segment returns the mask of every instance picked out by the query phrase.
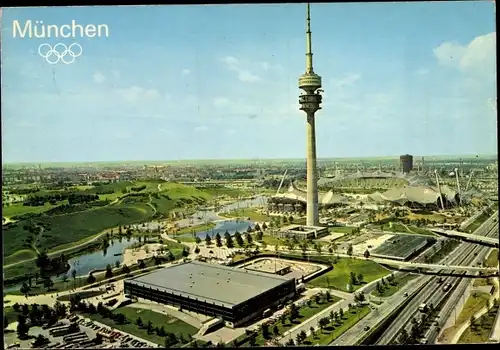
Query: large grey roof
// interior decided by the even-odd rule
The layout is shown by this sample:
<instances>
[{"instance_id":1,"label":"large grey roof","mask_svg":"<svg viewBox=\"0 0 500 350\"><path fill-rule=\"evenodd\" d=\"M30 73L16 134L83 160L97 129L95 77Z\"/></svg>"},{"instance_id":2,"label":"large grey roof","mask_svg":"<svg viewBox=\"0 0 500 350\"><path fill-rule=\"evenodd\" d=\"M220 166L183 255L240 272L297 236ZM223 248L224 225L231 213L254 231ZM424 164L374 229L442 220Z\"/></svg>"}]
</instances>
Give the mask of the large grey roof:
<instances>
[{"instance_id":1,"label":"large grey roof","mask_svg":"<svg viewBox=\"0 0 500 350\"><path fill-rule=\"evenodd\" d=\"M259 295L266 291L293 279L293 277L280 276L237 268L194 261L165 268L140 277L126 280L130 283L200 300L230 308Z\"/></svg>"},{"instance_id":2,"label":"large grey roof","mask_svg":"<svg viewBox=\"0 0 500 350\"><path fill-rule=\"evenodd\" d=\"M307 202L307 192L296 188L292 181L287 191L283 193L279 193L273 196L273 198L282 199L288 199L303 202ZM318 200L320 204L338 204L345 203L349 200L346 197L336 194L331 191L326 193L320 194Z\"/></svg>"},{"instance_id":3,"label":"large grey roof","mask_svg":"<svg viewBox=\"0 0 500 350\"><path fill-rule=\"evenodd\" d=\"M375 202L387 201L396 202L400 204L411 202L422 204L426 204L437 203L439 196L439 192L436 186L403 186L405 187L392 188L382 193L376 192L368 196ZM444 184L441 188L441 193L445 199L451 202L455 202L456 192Z\"/></svg>"}]
</instances>

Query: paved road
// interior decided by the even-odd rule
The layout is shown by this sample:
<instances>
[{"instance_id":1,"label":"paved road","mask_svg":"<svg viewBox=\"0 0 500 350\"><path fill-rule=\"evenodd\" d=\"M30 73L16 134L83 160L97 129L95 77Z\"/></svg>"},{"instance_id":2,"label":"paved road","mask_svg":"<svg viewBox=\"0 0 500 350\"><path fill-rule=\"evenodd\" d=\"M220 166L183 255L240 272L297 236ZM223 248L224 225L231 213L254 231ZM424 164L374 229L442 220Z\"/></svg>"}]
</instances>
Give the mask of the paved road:
<instances>
[{"instance_id":1,"label":"paved road","mask_svg":"<svg viewBox=\"0 0 500 350\"><path fill-rule=\"evenodd\" d=\"M312 327L316 329L319 327L319 320L324 317L328 316L332 311L335 312L341 309L345 311L347 310L349 304L354 304L354 293L347 293L341 292L341 296L345 298L345 299L338 302L325 309L314 316L284 333L282 338L279 340L280 344L285 344L290 338L295 340L298 334L302 331L305 331L308 335L310 332L310 328ZM365 295L369 295L376 287L376 284L382 279L377 279L367 284L361 288L356 291L356 293L360 293L362 291ZM339 295L334 291L330 291L334 295Z\"/></svg>"},{"instance_id":2,"label":"paved road","mask_svg":"<svg viewBox=\"0 0 500 350\"><path fill-rule=\"evenodd\" d=\"M390 302L385 303L378 309L379 315L372 313L367 316L362 320L352 327L331 344L336 345L351 345L356 344L364 337L365 331L363 330L365 326L373 327L379 324L395 310L405 301L404 294L407 291L410 296L421 291L424 287L434 277L430 276L422 276L412 281L401 290L393 295L390 299ZM461 243L452 254L444 258L442 261L456 261L464 251L470 250L471 245L466 243ZM475 233L484 235L486 230L491 229L494 225L493 218L496 218L498 212L495 212L490 219L489 219L478 228Z\"/></svg>"},{"instance_id":3,"label":"paved road","mask_svg":"<svg viewBox=\"0 0 500 350\"><path fill-rule=\"evenodd\" d=\"M436 286L439 277L431 277L430 283L420 290L415 298L405 307L394 321L389 325L384 333L377 341L378 345L393 343L396 337L404 327L409 335L411 327L411 320L418 312L418 306L422 303L432 304L436 306L445 298L457 288L463 292L463 279L455 277L447 277L443 283L448 283L452 284L452 288L446 292L442 290L440 286ZM474 264L478 261L483 261L486 253L490 250L486 247L466 243L462 243L453 253L444 259L447 264L462 263L467 265ZM483 224L475 233L482 236L491 236L495 231L493 216Z\"/></svg>"}]
</instances>

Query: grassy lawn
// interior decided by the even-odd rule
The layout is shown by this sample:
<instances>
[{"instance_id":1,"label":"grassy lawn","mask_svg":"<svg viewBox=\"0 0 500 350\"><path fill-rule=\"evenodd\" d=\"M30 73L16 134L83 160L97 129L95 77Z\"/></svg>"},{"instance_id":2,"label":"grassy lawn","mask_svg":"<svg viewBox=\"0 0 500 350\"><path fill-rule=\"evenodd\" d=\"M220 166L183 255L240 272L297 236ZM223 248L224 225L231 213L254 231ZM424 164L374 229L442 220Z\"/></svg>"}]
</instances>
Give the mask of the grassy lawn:
<instances>
[{"instance_id":1,"label":"grassy lawn","mask_svg":"<svg viewBox=\"0 0 500 350\"><path fill-rule=\"evenodd\" d=\"M266 248L270 249L274 251L274 246L277 244L282 245L284 244L283 240L281 240L278 238L264 233L262 241L259 241L265 243L269 246Z\"/></svg>"},{"instance_id":2,"label":"grassy lawn","mask_svg":"<svg viewBox=\"0 0 500 350\"><path fill-rule=\"evenodd\" d=\"M332 296L330 302L322 301L319 305L311 302L311 307L305 305L299 309L299 317L292 324L287 317L284 323L279 320L269 326L269 330L272 335L274 326L278 327L279 334L281 334L305 321L325 309L332 305L341 300L342 299ZM264 338L260 330L256 338L256 346L262 346L271 339ZM244 347L249 345L247 342L242 345Z\"/></svg>"},{"instance_id":3,"label":"grassy lawn","mask_svg":"<svg viewBox=\"0 0 500 350\"><path fill-rule=\"evenodd\" d=\"M30 213L40 213L46 211L55 207L60 204L59 201L56 205L52 205L46 202L43 206L25 206L21 203L14 203L2 208L2 216L9 217Z\"/></svg>"},{"instance_id":4,"label":"grassy lawn","mask_svg":"<svg viewBox=\"0 0 500 350\"><path fill-rule=\"evenodd\" d=\"M268 222L270 220L269 216L266 215L258 212L254 209L249 208L245 208L245 209L236 210L232 211L227 214L219 214L222 216L230 218L234 218L238 217L248 219L248 218L252 221L264 222L264 221Z\"/></svg>"},{"instance_id":5,"label":"grassy lawn","mask_svg":"<svg viewBox=\"0 0 500 350\"><path fill-rule=\"evenodd\" d=\"M163 326L166 332L175 333L176 335L183 334L184 339L188 339L188 336L195 334L198 330L194 327L184 322L173 317L146 309L142 309L127 307L122 307L113 311L113 313L120 313L124 314L128 322L122 325L116 323L112 320L101 316L97 314L91 315L85 315L88 317L109 326L155 343L160 345L164 345L164 338L157 335L156 333L148 334L147 329L139 328L136 324L136 319L140 316L145 326L150 321L154 327L159 326Z\"/></svg>"},{"instance_id":6,"label":"grassy lawn","mask_svg":"<svg viewBox=\"0 0 500 350\"><path fill-rule=\"evenodd\" d=\"M194 233L205 231L209 230L215 227L217 225L214 223L205 223L207 224L203 224L186 227L180 229L177 233L177 234Z\"/></svg>"},{"instance_id":7,"label":"grassy lawn","mask_svg":"<svg viewBox=\"0 0 500 350\"><path fill-rule=\"evenodd\" d=\"M22 261L32 259L37 257L36 252L33 250L24 249L16 252L4 258L4 265L6 265L16 263Z\"/></svg>"},{"instance_id":8,"label":"grassy lawn","mask_svg":"<svg viewBox=\"0 0 500 350\"><path fill-rule=\"evenodd\" d=\"M350 272L354 272L356 275L361 274L363 275L363 281L367 283L390 274L390 271L384 268L375 262L357 259L339 258L337 263L333 266L333 270L330 271L306 283L313 287L332 288L347 292L346 286L349 282L349 278ZM361 284L352 286L353 292L363 286Z\"/></svg>"},{"instance_id":9,"label":"grassy lawn","mask_svg":"<svg viewBox=\"0 0 500 350\"><path fill-rule=\"evenodd\" d=\"M384 231L396 232L407 233L412 233L419 234L423 235L436 236L435 234L428 230L414 226L410 225L401 225L403 224L393 222L392 227L388 225L384 225Z\"/></svg>"},{"instance_id":10,"label":"grassy lawn","mask_svg":"<svg viewBox=\"0 0 500 350\"><path fill-rule=\"evenodd\" d=\"M494 325L495 319L499 309L498 308L494 308L484 315L475 323L478 325L467 328L460 338L458 342L460 344L469 344L473 343L478 344L487 342L492 329Z\"/></svg>"},{"instance_id":11,"label":"grassy lawn","mask_svg":"<svg viewBox=\"0 0 500 350\"><path fill-rule=\"evenodd\" d=\"M315 335L309 335L304 342L305 345L317 345L315 344L323 345L327 345L336 339L353 326L358 322L370 312L370 308L368 306L364 306L360 308L354 308L351 312L345 313L340 323L330 323L327 328L322 331L317 331Z\"/></svg>"},{"instance_id":12,"label":"grassy lawn","mask_svg":"<svg viewBox=\"0 0 500 350\"><path fill-rule=\"evenodd\" d=\"M463 229L463 232L473 232L483 224L490 216L489 214L483 213L478 217L471 223Z\"/></svg>"},{"instance_id":13,"label":"grassy lawn","mask_svg":"<svg viewBox=\"0 0 500 350\"><path fill-rule=\"evenodd\" d=\"M493 249L488 256L485 262L485 266L490 267L496 267L498 264L498 249Z\"/></svg>"},{"instance_id":14,"label":"grassy lawn","mask_svg":"<svg viewBox=\"0 0 500 350\"><path fill-rule=\"evenodd\" d=\"M457 318L455 325L444 330L440 337L440 342L448 342L452 340L458 330L465 322L469 321L471 317L485 306L486 307L489 296L487 293L473 293L467 300L461 312ZM466 331L464 334L468 332Z\"/></svg>"},{"instance_id":15,"label":"grassy lawn","mask_svg":"<svg viewBox=\"0 0 500 350\"><path fill-rule=\"evenodd\" d=\"M395 284L393 285L387 283L382 293L380 293L375 289L372 293L374 296L379 297L387 297L391 296L401 289L403 287L410 281L414 279L419 276L413 275L407 275L403 277L399 277L399 276L395 278Z\"/></svg>"}]
</instances>

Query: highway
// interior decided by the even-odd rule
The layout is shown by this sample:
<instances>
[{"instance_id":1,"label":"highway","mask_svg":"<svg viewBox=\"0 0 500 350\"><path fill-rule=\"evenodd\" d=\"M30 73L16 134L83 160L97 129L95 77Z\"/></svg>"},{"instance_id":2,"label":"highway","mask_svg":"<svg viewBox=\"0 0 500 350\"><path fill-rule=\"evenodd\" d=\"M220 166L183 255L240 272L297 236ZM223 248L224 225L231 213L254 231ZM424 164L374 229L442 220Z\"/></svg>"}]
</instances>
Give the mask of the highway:
<instances>
[{"instance_id":1,"label":"highway","mask_svg":"<svg viewBox=\"0 0 500 350\"><path fill-rule=\"evenodd\" d=\"M475 241L479 243L486 243L498 246L498 235L495 237L490 237L480 236L476 234L472 234L460 232L459 231L447 230L437 228L433 228L432 231L436 233L448 236L455 237L463 238L467 239L471 241Z\"/></svg>"},{"instance_id":2,"label":"highway","mask_svg":"<svg viewBox=\"0 0 500 350\"><path fill-rule=\"evenodd\" d=\"M449 277L444 280L442 284L437 284L440 278L436 277L432 277L429 284L420 290L418 294L405 308L391 324L384 333L378 340L376 344L379 345L394 343L398 335L404 327L409 335L412 325L411 320L419 313L418 308L420 304L425 303L428 305L438 306L444 299L458 289L463 291L469 281L458 277ZM465 265L470 264L474 264L479 261L483 261L490 248L466 243L462 243L455 251L444 260L448 264L460 263ZM484 223L475 233L486 237L495 235L498 230L493 216ZM441 287L449 283L452 287L445 292ZM430 330L429 335L432 335Z\"/></svg>"},{"instance_id":3,"label":"highway","mask_svg":"<svg viewBox=\"0 0 500 350\"><path fill-rule=\"evenodd\" d=\"M351 345L358 344L366 335L365 327L373 328L382 322L391 314L401 306L407 299L403 296L408 293L410 299L414 294L418 294L423 291L430 281L437 278L430 276L422 276L412 281L392 296L390 300L381 305L378 309L378 312L372 312L352 327L329 345ZM465 255L462 255L476 246L466 243L460 243L449 255L442 259L439 263L454 263ZM485 232L498 224L493 221L497 216L498 212L496 212L476 230L475 234L485 234ZM436 282L434 282L432 288L436 289ZM421 260L422 255L417 260ZM417 309L419 304L416 304ZM426 252L432 250L428 249Z\"/></svg>"}]
</instances>

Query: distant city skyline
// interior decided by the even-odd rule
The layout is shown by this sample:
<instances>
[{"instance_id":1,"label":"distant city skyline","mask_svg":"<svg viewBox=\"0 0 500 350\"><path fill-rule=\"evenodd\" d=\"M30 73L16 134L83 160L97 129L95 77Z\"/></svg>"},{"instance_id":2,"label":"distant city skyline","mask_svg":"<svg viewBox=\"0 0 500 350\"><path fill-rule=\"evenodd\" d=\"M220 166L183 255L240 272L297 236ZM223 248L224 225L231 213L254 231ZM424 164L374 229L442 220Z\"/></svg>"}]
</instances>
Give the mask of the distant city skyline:
<instances>
[{"instance_id":1,"label":"distant city skyline","mask_svg":"<svg viewBox=\"0 0 500 350\"><path fill-rule=\"evenodd\" d=\"M305 159L305 117L299 109L297 79L305 70L305 4L250 5L243 5L10 8L2 8L2 157L4 163L56 163L209 159ZM496 99L496 34L493 2L416 3L340 3L311 5L314 60L315 70L323 77L324 99L323 108L316 116L318 158L393 157L407 153L415 155L497 154L497 117L488 100ZM37 53L40 44L73 43L72 39L13 38L13 23L25 23L30 20L60 27L70 23L104 25L110 30L107 36L73 39L83 47L83 53L71 64L48 65Z\"/></svg>"}]
</instances>

